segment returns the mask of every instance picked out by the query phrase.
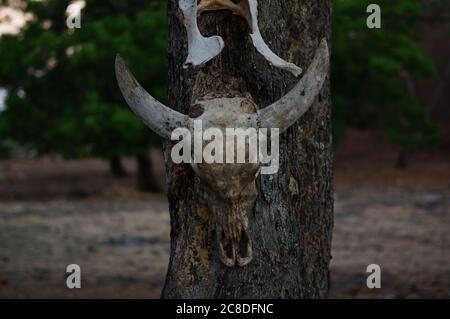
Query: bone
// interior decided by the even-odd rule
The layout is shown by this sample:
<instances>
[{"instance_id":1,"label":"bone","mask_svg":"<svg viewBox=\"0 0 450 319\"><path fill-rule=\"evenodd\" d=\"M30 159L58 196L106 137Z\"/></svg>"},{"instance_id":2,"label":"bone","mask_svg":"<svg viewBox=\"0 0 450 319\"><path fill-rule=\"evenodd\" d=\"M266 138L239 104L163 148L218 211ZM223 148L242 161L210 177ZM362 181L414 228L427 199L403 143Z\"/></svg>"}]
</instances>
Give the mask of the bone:
<instances>
[{"instance_id":1,"label":"bone","mask_svg":"<svg viewBox=\"0 0 450 319\"><path fill-rule=\"evenodd\" d=\"M295 87L286 95L271 105L261 110L258 110L258 116L260 123L260 127L267 128L279 128L280 133L286 130L296 122L310 107L318 95L323 85L329 70L329 53L326 39L322 39L314 58L306 73Z\"/></svg>"},{"instance_id":2,"label":"bone","mask_svg":"<svg viewBox=\"0 0 450 319\"><path fill-rule=\"evenodd\" d=\"M246 247L247 256L245 257L241 257L239 253L236 257L236 260L237 264L241 267L243 267L247 265L252 261L253 257L252 244L250 239L249 238Z\"/></svg>"},{"instance_id":3,"label":"bone","mask_svg":"<svg viewBox=\"0 0 450 319\"><path fill-rule=\"evenodd\" d=\"M216 236L219 247L219 257L223 264L228 267L232 267L236 265L236 256L235 241L230 236L230 228L229 230L230 225L227 219L228 215L224 214L220 216L216 214L216 218L221 220L216 220ZM231 246L230 250L231 256L228 256L227 252L225 248Z\"/></svg>"},{"instance_id":4,"label":"bone","mask_svg":"<svg viewBox=\"0 0 450 319\"><path fill-rule=\"evenodd\" d=\"M188 68L190 66L197 66L206 63L221 53L224 47L224 40L219 36L203 37L198 28L197 19L197 0L179 0L179 6L184 16L184 23L186 27L188 39L188 56L183 66L184 68Z\"/></svg>"},{"instance_id":5,"label":"bone","mask_svg":"<svg viewBox=\"0 0 450 319\"><path fill-rule=\"evenodd\" d=\"M292 63L286 61L281 58L274 53L268 46L263 39L259 29L258 22L258 17L257 0L246 0L248 1L251 18L251 26L252 32L250 35L254 45L258 52L265 57L268 62L275 67L283 69L292 73L296 77L302 74L302 69L296 65Z\"/></svg>"},{"instance_id":6,"label":"bone","mask_svg":"<svg viewBox=\"0 0 450 319\"><path fill-rule=\"evenodd\" d=\"M231 267L235 266L236 262L235 248L234 250L234 247L231 251L232 256L231 257L227 256L226 252L223 245L223 239L218 235L218 238L221 238L219 241L219 255L220 259L225 266L230 267Z\"/></svg>"},{"instance_id":7,"label":"bone","mask_svg":"<svg viewBox=\"0 0 450 319\"><path fill-rule=\"evenodd\" d=\"M251 33L250 36L255 47L260 54L264 56L267 61L272 65L290 72L297 77L302 74L302 69L294 64L286 61L281 58L272 51L265 42L261 34L258 24L258 5L257 0L241 0L239 4L235 4L230 0L202 0L198 8L198 13L200 14L206 11L221 10L230 10L235 14L244 17L247 21L251 29Z\"/></svg>"},{"instance_id":8,"label":"bone","mask_svg":"<svg viewBox=\"0 0 450 319\"><path fill-rule=\"evenodd\" d=\"M238 15L245 17L250 24L250 16L248 8L248 3L245 1L241 1L238 5L229 0L201 0L201 1L198 7L198 15L200 15L206 11L225 10L229 10Z\"/></svg>"},{"instance_id":9,"label":"bone","mask_svg":"<svg viewBox=\"0 0 450 319\"><path fill-rule=\"evenodd\" d=\"M241 206L240 202L231 200L233 202L228 204L224 211L220 209L215 211L216 215L216 234L219 247L219 256L222 263L228 267L238 266L243 267L249 264L253 258L252 243L248 231L248 221L247 212L245 208ZM241 244L245 244L244 256L241 256ZM229 247L228 251L224 248Z\"/></svg>"},{"instance_id":10,"label":"bone","mask_svg":"<svg viewBox=\"0 0 450 319\"><path fill-rule=\"evenodd\" d=\"M242 228L239 240L239 245L241 240L245 238L246 242L247 240L246 247L246 255L245 257L241 256L239 246L237 249L238 252L236 256L236 261L238 265L238 266L243 267L247 265L252 261L253 257L252 242L248 232L248 218L246 215L242 214L242 210L241 212Z\"/></svg>"},{"instance_id":11,"label":"bone","mask_svg":"<svg viewBox=\"0 0 450 319\"><path fill-rule=\"evenodd\" d=\"M175 111L159 102L144 90L130 72L121 56L117 54L116 59L115 68L117 80L121 91L127 103L136 115L141 118L144 123L152 130L165 139L170 139L172 131L178 127L192 127L191 120L188 116Z\"/></svg>"},{"instance_id":12,"label":"bone","mask_svg":"<svg viewBox=\"0 0 450 319\"><path fill-rule=\"evenodd\" d=\"M261 169L260 163L228 164L204 164L192 165L195 172L205 186L207 197L211 199L208 203L215 216L216 222L216 232L220 259L224 265L231 267L238 266L243 267L250 263L253 257L252 242L249 232L248 217L253 208L258 194L255 181ZM227 127L252 128L279 128L282 132L295 123L310 107L319 93L328 73L329 67L329 55L327 43L324 38L320 43L313 60L305 75L293 89L281 99L266 108L259 110L251 97L204 97L195 102L202 106L203 113L195 118L201 120L206 127L218 127L224 131ZM186 115L177 112L157 101L143 89L129 71L121 57L117 55L116 62L116 75L119 86L128 104L135 114L139 116L148 127L164 138L170 140L172 131L179 127L187 127L191 132L194 126L193 121ZM251 4L253 0L243 1L238 5L244 9L246 4ZM206 7L201 10L217 10L217 7ZM195 2L185 0L179 2L185 4ZM257 25L257 21L253 18L252 23ZM197 7L190 7L195 13ZM220 0L221 4L229 0ZM188 8L181 6L186 12Z\"/></svg>"}]
</instances>

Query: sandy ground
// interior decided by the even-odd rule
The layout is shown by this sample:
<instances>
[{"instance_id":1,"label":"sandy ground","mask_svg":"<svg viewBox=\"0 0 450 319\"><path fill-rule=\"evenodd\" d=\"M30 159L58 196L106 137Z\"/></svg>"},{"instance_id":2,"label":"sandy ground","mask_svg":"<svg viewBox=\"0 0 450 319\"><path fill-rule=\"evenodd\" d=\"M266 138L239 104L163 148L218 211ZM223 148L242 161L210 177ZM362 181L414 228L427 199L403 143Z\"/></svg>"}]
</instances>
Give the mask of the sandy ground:
<instances>
[{"instance_id":1,"label":"sandy ground","mask_svg":"<svg viewBox=\"0 0 450 319\"><path fill-rule=\"evenodd\" d=\"M15 298L43 297L110 298L158 298L163 285L169 256L169 241L170 227L167 203L164 195L144 195L131 190L132 178L115 183L107 175L107 166L99 161L86 161L81 164L46 160L37 162L0 163L3 175L0 179L0 224L0 297ZM380 161L350 161L338 155L339 160L336 165L335 221L331 270L332 287L330 298L450 298L450 165L446 158L418 158L404 171L397 171ZM80 265L82 270L82 289L70 290L65 287L65 267L74 263ZM382 288L370 290L366 285L366 267L370 264L380 264L382 271ZM90 196L82 196L92 187L98 191ZM42 200L42 190L54 195ZM24 192L37 195L24 199ZM79 168L89 174L79 177ZM60 165L64 172L55 173ZM49 170L57 175L49 178ZM33 184L34 193L27 188ZM62 197L61 192L70 194Z\"/></svg>"},{"instance_id":2,"label":"sandy ground","mask_svg":"<svg viewBox=\"0 0 450 319\"><path fill-rule=\"evenodd\" d=\"M165 197L157 196L142 200L106 200L31 202L12 202L0 204L0 297L108 297L130 297L157 298L163 285L169 254L169 237L170 227ZM449 253L450 193L441 192L425 194L420 192L383 193L358 192L337 194L335 227L333 244L332 281L331 297L375 297L379 298L434 297L448 298L450 283ZM82 267L82 290L68 290L65 285L65 267L74 262ZM366 288L366 266L374 262L382 267L382 289L370 290Z\"/></svg>"},{"instance_id":3,"label":"sandy ground","mask_svg":"<svg viewBox=\"0 0 450 319\"><path fill-rule=\"evenodd\" d=\"M158 298L163 283L169 256L169 237L170 227L166 203L163 197L146 200L123 201L117 200L31 202L27 203L10 203L0 205L0 297L84 297L89 298L108 297L125 297ZM68 290L65 283L65 271L68 264L79 264L82 270L82 290Z\"/></svg>"}]
</instances>

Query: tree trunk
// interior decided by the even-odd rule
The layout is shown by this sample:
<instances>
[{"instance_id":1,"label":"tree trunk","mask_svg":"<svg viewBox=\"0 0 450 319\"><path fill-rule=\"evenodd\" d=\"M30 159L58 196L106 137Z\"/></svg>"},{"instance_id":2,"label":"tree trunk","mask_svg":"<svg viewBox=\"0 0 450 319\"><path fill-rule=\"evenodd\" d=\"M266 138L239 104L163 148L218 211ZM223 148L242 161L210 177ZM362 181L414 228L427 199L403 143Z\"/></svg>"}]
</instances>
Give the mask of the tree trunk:
<instances>
[{"instance_id":1,"label":"tree trunk","mask_svg":"<svg viewBox=\"0 0 450 319\"><path fill-rule=\"evenodd\" d=\"M163 298L325 298L329 288L329 268L333 219L331 116L330 87L328 79L318 98L309 111L280 138L280 169L277 175L265 175L258 177L257 184L259 195L253 212L249 217L249 228L253 243L253 261L245 267L228 268L220 262L217 250L213 215L201 198L202 187L189 165L174 165L170 159L170 144L166 145L165 150L171 222L171 257L165 285L162 294ZM199 18L200 28L204 36L221 35L225 42L225 48L221 55L200 68L183 70L182 66L187 54L187 38L177 0L169 0L168 12L169 16L168 54L169 80L168 100L170 106L187 114L190 103L197 97L210 93L226 93L232 90L250 93L259 107L265 107L283 96L299 81L285 71L273 68L256 52L248 36L249 29L244 19L225 11L206 13ZM274 52L306 70L322 38L330 39L331 0L272 0L259 2L259 25L264 38Z\"/></svg>"},{"instance_id":2,"label":"tree trunk","mask_svg":"<svg viewBox=\"0 0 450 319\"><path fill-rule=\"evenodd\" d=\"M114 156L109 160L110 164L110 172L114 177L118 178L122 178L128 175L126 170L123 165L119 156Z\"/></svg>"},{"instance_id":3,"label":"tree trunk","mask_svg":"<svg viewBox=\"0 0 450 319\"><path fill-rule=\"evenodd\" d=\"M141 153L136 155L137 171L137 187L140 191L147 192L156 192L160 191L159 187L157 186L156 179L153 173L151 159L147 153Z\"/></svg>"},{"instance_id":4,"label":"tree trunk","mask_svg":"<svg viewBox=\"0 0 450 319\"><path fill-rule=\"evenodd\" d=\"M398 152L397 159L395 164L395 168L399 170L403 170L407 168L408 162L408 153L406 150L402 149Z\"/></svg>"}]
</instances>

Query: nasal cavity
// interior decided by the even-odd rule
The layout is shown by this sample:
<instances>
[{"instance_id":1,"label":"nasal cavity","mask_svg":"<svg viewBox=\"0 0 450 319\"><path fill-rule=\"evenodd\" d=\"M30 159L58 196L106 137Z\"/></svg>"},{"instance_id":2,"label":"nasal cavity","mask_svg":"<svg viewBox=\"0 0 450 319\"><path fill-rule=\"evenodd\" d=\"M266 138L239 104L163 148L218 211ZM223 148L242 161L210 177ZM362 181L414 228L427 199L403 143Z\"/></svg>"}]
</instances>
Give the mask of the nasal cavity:
<instances>
[{"instance_id":1,"label":"nasal cavity","mask_svg":"<svg viewBox=\"0 0 450 319\"><path fill-rule=\"evenodd\" d=\"M248 231L243 229L241 232L241 236L239 244L239 256L243 258L249 257L249 242L250 240L247 232Z\"/></svg>"}]
</instances>

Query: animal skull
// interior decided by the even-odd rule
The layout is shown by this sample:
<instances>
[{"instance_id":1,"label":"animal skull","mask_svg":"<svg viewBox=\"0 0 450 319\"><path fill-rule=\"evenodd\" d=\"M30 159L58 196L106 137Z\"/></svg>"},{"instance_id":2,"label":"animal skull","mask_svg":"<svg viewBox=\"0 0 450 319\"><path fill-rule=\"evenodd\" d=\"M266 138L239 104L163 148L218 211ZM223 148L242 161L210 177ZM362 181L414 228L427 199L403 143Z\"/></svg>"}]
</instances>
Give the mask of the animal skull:
<instances>
[{"instance_id":1,"label":"animal skull","mask_svg":"<svg viewBox=\"0 0 450 319\"><path fill-rule=\"evenodd\" d=\"M170 139L173 130L183 127L192 132L194 128L194 120L201 120L204 129L217 128L224 132L226 128L278 128L280 133L288 129L305 113L314 101L323 85L329 70L329 55L327 43L323 38L306 73L294 88L282 98L266 108L259 109L250 96L204 96L191 105L192 117L177 112L159 102L143 89L132 75L119 55L116 58L116 75L119 86L126 101L135 114L140 117L147 126L165 139ZM236 265L245 266L252 260L252 244L248 229L248 215L252 210L257 197L256 180L260 172L260 163L226 164L202 164L191 164L194 171L204 185L208 203L215 216L217 237L220 258L225 265L231 267ZM187 62L194 65L212 58L211 54L220 50L221 44L219 37L204 38L193 29L187 33L191 38ZM226 5L235 12L246 12L246 5L252 6L256 1L244 0L238 5L226 0L203 0L200 6L201 10L216 10ZM180 0L180 7L187 17L191 16L193 6L197 1ZM256 19L250 18L253 23L257 26ZM285 64L279 67L287 68ZM189 20L194 24L194 19Z\"/></svg>"},{"instance_id":2,"label":"animal skull","mask_svg":"<svg viewBox=\"0 0 450 319\"><path fill-rule=\"evenodd\" d=\"M219 163L210 164L204 163L192 165L194 170L199 178L205 185L207 200L214 214L216 222L216 235L219 247L219 255L223 263L230 267L235 265L244 266L252 260L252 245L248 230L248 214L253 208L257 195L255 180L259 174L260 168L260 163L245 163L239 164L235 160L235 164ZM227 128L236 128L245 129L258 127L257 105L248 97L234 96L236 97L205 97L196 101L195 107L200 109L201 115L194 120L201 120L204 128L218 128L224 136ZM244 151L250 150L248 146Z\"/></svg>"}]
</instances>

